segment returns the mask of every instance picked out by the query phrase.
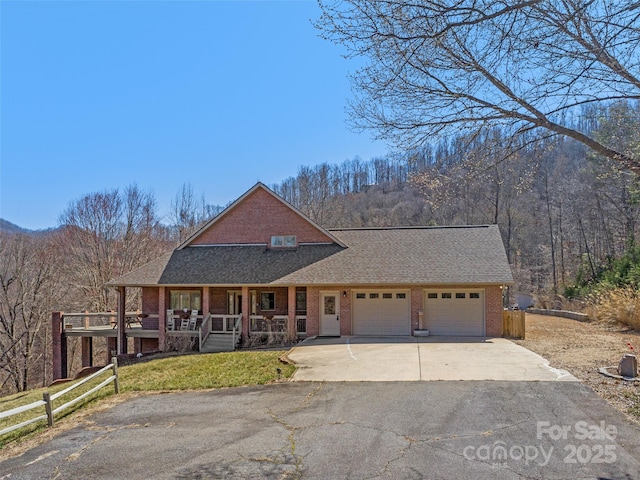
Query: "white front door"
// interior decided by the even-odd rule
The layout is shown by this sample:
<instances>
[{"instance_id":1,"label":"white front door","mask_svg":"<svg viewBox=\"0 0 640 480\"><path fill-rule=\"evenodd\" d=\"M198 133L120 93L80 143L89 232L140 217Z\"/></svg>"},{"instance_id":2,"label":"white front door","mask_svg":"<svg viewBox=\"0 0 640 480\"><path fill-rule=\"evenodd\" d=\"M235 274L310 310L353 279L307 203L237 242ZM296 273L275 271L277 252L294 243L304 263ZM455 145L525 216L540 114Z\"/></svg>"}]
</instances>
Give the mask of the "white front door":
<instances>
[{"instance_id":1,"label":"white front door","mask_svg":"<svg viewBox=\"0 0 640 480\"><path fill-rule=\"evenodd\" d=\"M339 292L320 292L320 336L340 336L340 323L339 314L340 310L339 301Z\"/></svg>"}]
</instances>

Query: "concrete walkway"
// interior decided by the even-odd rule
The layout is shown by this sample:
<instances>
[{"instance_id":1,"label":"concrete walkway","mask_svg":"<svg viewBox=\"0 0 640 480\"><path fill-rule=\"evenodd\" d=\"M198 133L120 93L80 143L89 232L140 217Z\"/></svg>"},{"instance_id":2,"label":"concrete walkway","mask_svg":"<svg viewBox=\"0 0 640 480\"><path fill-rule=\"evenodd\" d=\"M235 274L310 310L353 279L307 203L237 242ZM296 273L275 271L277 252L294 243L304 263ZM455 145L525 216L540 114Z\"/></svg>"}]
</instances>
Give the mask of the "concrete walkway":
<instances>
[{"instance_id":1,"label":"concrete walkway","mask_svg":"<svg viewBox=\"0 0 640 480\"><path fill-rule=\"evenodd\" d=\"M500 338L452 337L367 337L349 336L337 338L313 337L302 342L288 353L288 358L299 367L293 378L294 381L409 381L464 380L526 381L578 381L570 373L551 367L546 359L506 339Z\"/></svg>"}]
</instances>

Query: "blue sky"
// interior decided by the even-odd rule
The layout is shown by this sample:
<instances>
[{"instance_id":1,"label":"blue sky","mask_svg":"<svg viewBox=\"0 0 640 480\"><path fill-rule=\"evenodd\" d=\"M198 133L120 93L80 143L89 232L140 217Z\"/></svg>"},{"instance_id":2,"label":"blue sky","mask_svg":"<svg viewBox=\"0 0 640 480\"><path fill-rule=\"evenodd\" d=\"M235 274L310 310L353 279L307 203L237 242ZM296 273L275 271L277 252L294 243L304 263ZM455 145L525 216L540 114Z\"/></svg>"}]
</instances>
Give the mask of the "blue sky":
<instances>
[{"instance_id":1,"label":"blue sky","mask_svg":"<svg viewBox=\"0 0 640 480\"><path fill-rule=\"evenodd\" d=\"M344 107L351 94L347 76L357 65L341 57L341 48L319 38L311 22L320 15L316 1L0 1L0 217L28 229L52 228L70 201L89 193L135 184L154 193L162 216L167 214L171 201L184 183L190 183L196 194L204 194L207 203L224 205L241 195L258 180L270 185L296 174L298 166L340 162L357 155L366 160L387 153L386 145L374 142L368 133L358 134L347 129Z\"/></svg>"}]
</instances>

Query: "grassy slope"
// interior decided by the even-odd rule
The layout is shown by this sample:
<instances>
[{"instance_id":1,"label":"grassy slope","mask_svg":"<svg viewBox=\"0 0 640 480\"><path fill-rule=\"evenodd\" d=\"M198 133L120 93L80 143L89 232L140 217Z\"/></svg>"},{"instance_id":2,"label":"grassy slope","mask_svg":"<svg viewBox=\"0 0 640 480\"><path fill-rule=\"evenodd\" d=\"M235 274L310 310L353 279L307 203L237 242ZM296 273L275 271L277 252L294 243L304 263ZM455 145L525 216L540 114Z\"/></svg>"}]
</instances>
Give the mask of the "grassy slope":
<instances>
[{"instance_id":1,"label":"grassy slope","mask_svg":"<svg viewBox=\"0 0 640 480\"><path fill-rule=\"evenodd\" d=\"M119 367L120 392L148 392L207 389L262 384L275 381L278 377L277 369L281 369L281 378L289 378L295 370L294 366L278 361L283 351L262 351L258 352L239 352L175 356ZM45 389L31 390L0 399L0 411L5 411L42 399L43 392L55 393L69 387L72 383L64 383ZM46 426L46 421L33 424L0 437L0 448L18 438L43 430ZM113 395L114 389L109 385L61 414L66 416L82 407ZM44 406L0 421L0 429L35 417L44 413ZM107 378L107 373L55 401L54 407L58 407L83 392L88 390ZM56 417L57 423L62 417Z\"/></svg>"}]
</instances>

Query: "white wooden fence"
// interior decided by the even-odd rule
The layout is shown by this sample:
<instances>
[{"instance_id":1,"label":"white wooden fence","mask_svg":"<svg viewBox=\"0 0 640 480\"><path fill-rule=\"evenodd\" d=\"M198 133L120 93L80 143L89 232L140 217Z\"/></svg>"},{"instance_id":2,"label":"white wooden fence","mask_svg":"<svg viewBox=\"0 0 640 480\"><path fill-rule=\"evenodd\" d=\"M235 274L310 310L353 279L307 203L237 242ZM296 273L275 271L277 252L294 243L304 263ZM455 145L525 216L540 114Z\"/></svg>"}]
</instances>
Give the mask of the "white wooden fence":
<instances>
[{"instance_id":1,"label":"white wooden fence","mask_svg":"<svg viewBox=\"0 0 640 480\"><path fill-rule=\"evenodd\" d=\"M47 392L43 393L43 400L41 400L6 411L0 413L0 419L7 418L37 408L45 406L45 414L36 417L0 430L0 435L2 435L39 421L47 419L49 428L54 425L54 419L55 415L77 403L102 388L113 382L114 384L115 393L119 394L119 384L117 363L117 359L113 356L112 363L104 367L90 376L86 377L69 387L54 394ZM106 372L110 370L112 374L98 385L86 392L55 408L53 402L57 399Z\"/></svg>"}]
</instances>

